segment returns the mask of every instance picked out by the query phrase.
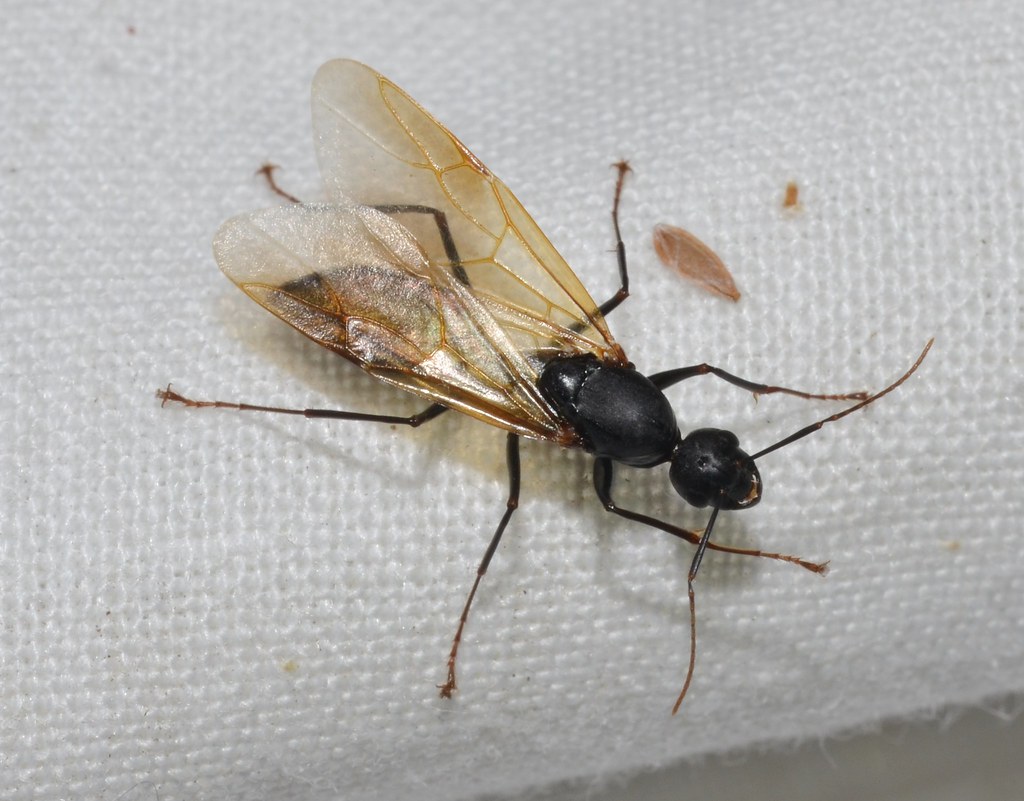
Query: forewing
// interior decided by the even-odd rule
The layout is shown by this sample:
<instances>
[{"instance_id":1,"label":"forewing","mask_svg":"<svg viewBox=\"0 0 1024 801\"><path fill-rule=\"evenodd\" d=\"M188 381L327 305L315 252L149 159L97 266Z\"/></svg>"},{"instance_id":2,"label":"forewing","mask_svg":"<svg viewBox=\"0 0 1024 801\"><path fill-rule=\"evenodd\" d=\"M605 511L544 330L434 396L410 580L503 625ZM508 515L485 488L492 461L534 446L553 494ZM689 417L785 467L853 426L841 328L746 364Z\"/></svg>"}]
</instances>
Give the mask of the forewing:
<instances>
[{"instance_id":1,"label":"forewing","mask_svg":"<svg viewBox=\"0 0 1024 801\"><path fill-rule=\"evenodd\" d=\"M571 444L571 434L539 394L536 387L541 361L516 349L490 311L449 269L432 263L408 230L388 215L363 206L286 205L238 217L224 223L214 240L214 254L222 270L250 297L312 339L350 359L378 378L516 433Z\"/></svg>"},{"instance_id":2,"label":"forewing","mask_svg":"<svg viewBox=\"0 0 1024 801\"><path fill-rule=\"evenodd\" d=\"M511 192L450 132L386 77L357 62L341 60L327 63L318 71L313 84L313 118L319 164L331 201L376 206L423 205L443 212L471 290L505 331L517 351L535 353L593 353L608 364L626 361L590 294ZM413 232L430 262L451 269L455 266L431 214L400 212L401 222Z\"/></svg>"},{"instance_id":3,"label":"forewing","mask_svg":"<svg viewBox=\"0 0 1024 801\"><path fill-rule=\"evenodd\" d=\"M659 224L654 227L652 239L655 251L662 263L711 292L718 294L735 302L739 300L740 294L728 269L714 251L692 234L681 228L666 224Z\"/></svg>"}]
</instances>

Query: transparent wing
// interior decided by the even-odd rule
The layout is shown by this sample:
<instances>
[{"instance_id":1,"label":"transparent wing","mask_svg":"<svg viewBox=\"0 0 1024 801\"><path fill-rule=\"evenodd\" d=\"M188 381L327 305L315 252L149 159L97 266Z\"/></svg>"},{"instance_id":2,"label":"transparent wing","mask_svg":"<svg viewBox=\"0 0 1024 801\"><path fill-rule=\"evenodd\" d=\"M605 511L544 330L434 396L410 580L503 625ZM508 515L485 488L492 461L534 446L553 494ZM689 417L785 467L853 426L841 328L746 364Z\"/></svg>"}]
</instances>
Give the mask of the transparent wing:
<instances>
[{"instance_id":1,"label":"transparent wing","mask_svg":"<svg viewBox=\"0 0 1024 801\"><path fill-rule=\"evenodd\" d=\"M516 433L570 445L578 444L573 434L540 395L536 387L543 360L540 354L518 350L485 301L444 266L432 262L409 231L389 215L365 206L287 205L233 218L223 225L214 239L214 252L220 268L251 298L318 343L355 362L376 377Z\"/></svg>"},{"instance_id":2,"label":"transparent wing","mask_svg":"<svg viewBox=\"0 0 1024 801\"><path fill-rule=\"evenodd\" d=\"M357 61L337 60L320 67L312 86L313 121L319 162L328 195L333 202L383 206L409 205L426 206L443 212L472 293L502 327L515 349L521 352L592 353L606 363L625 364L625 356L612 337L599 310L584 286L510 191L461 142L391 81ZM451 269L455 265L430 214L400 214L401 222L411 230L431 263Z\"/></svg>"},{"instance_id":3,"label":"transparent wing","mask_svg":"<svg viewBox=\"0 0 1024 801\"><path fill-rule=\"evenodd\" d=\"M718 294L735 302L739 300L740 294L730 273L720 258L705 244L692 234L681 228L663 223L655 226L653 233L653 246L662 263L711 292Z\"/></svg>"}]
</instances>

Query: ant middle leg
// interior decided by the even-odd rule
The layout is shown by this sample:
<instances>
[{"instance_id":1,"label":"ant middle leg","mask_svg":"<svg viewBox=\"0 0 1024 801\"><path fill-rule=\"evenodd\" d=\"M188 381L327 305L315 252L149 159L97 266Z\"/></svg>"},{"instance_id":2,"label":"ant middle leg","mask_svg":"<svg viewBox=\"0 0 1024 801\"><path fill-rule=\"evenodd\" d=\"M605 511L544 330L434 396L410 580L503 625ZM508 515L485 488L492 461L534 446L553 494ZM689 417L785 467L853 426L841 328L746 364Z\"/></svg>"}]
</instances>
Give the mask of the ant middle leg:
<instances>
[{"instance_id":1,"label":"ant middle leg","mask_svg":"<svg viewBox=\"0 0 1024 801\"><path fill-rule=\"evenodd\" d=\"M476 576L462 611L448 659L448 673L446 683L438 686L442 698L450 698L457 688L456 673L456 661L463 633L476 592L493 556L496 551L502 536L514 512L518 508L520 491L520 460L518 435L509 432L507 440L507 463L509 479L509 491L505 511L500 521L477 570Z\"/></svg>"},{"instance_id":2,"label":"ant middle leg","mask_svg":"<svg viewBox=\"0 0 1024 801\"><path fill-rule=\"evenodd\" d=\"M626 174L633 170L627 161L621 160L613 165L618 171L613 201L612 218L616 239L616 252L620 281L620 287L613 296L600 305L598 309L602 315L606 316L623 302L629 295L629 283L625 248L621 234L618 215L621 195Z\"/></svg>"}]
</instances>

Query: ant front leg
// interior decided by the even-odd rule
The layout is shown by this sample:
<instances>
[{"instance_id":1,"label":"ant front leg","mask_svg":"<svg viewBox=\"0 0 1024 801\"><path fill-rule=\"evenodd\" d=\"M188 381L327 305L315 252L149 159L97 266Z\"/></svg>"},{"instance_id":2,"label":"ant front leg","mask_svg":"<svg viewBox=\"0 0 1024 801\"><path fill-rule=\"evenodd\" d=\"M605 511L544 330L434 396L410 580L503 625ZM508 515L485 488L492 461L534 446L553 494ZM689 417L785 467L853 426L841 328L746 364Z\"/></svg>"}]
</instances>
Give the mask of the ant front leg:
<instances>
[{"instance_id":1,"label":"ant front leg","mask_svg":"<svg viewBox=\"0 0 1024 801\"><path fill-rule=\"evenodd\" d=\"M606 510L629 520L663 531L695 545L701 545L703 532L687 530L656 518L619 507L614 501L611 494L614 468L611 460L604 457L595 458L593 478L596 494ZM771 559L793 563L815 573L822 574L827 572L828 563L815 563L795 556L752 549L747 549L706 541L702 546L716 551Z\"/></svg>"},{"instance_id":2,"label":"ant front leg","mask_svg":"<svg viewBox=\"0 0 1024 801\"><path fill-rule=\"evenodd\" d=\"M687 585L690 619L690 653L685 681L672 710L673 715L677 713L690 687L694 674L696 661L697 631L694 583L706 549L711 549L733 553L790 561L814 572L824 573L828 564L819 565L796 557L719 545L711 541L710 537L719 513L719 506L715 504L703 532L689 531L652 517L620 508L616 505L611 496L611 488L613 476L613 462L608 458L598 457L594 465L594 483L597 494L606 510L630 520L654 527L697 545L687 576Z\"/></svg>"},{"instance_id":3,"label":"ant front leg","mask_svg":"<svg viewBox=\"0 0 1024 801\"><path fill-rule=\"evenodd\" d=\"M837 394L817 394L776 386L753 382L736 376L720 368L707 364L700 364L661 372L648 377L659 389L663 390L684 380L697 376L711 374L733 385L753 393L755 397L764 394L782 393L806 399L825 400L865 400L869 395L865 391Z\"/></svg>"}]
</instances>

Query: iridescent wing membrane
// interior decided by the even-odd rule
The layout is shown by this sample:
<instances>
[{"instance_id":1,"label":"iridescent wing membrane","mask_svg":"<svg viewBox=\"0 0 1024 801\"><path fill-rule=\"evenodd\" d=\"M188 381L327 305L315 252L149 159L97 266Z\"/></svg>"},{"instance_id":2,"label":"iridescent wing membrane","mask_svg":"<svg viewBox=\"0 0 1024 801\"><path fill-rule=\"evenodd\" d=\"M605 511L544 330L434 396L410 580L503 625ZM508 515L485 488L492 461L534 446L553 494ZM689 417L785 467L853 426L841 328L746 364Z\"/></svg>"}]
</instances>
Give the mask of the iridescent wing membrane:
<instances>
[{"instance_id":1,"label":"iridescent wing membrane","mask_svg":"<svg viewBox=\"0 0 1024 801\"><path fill-rule=\"evenodd\" d=\"M313 82L313 119L318 157L330 204L283 206L228 220L215 237L214 250L221 269L253 299L315 341L352 360L378 378L518 434L576 445L575 436L537 391L537 378L550 356L592 353L607 365L627 363L590 294L512 194L457 138L384 76L357 62L340 60L323 65ZM446 248L438 219L423 208L441 212L458 256Z\"/></svg>"}]
</instances>

